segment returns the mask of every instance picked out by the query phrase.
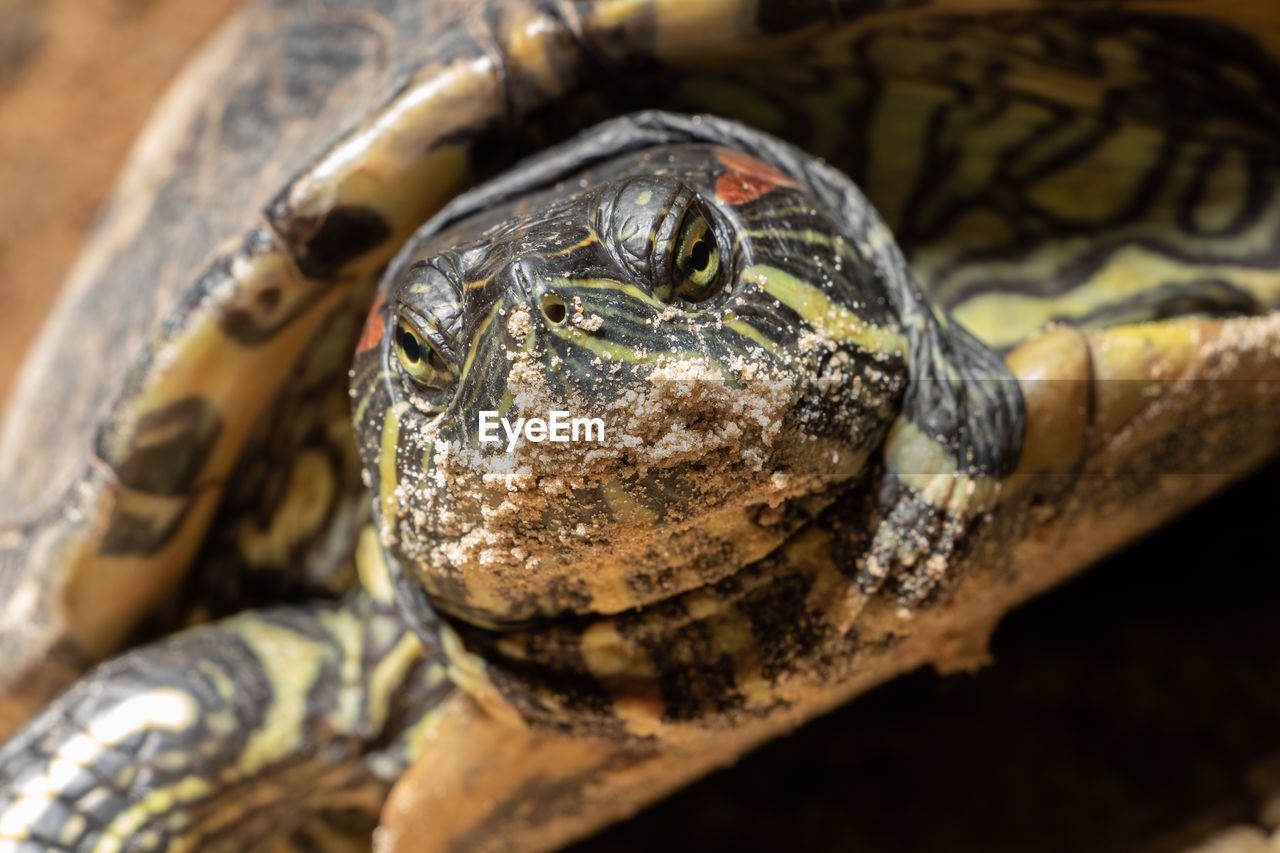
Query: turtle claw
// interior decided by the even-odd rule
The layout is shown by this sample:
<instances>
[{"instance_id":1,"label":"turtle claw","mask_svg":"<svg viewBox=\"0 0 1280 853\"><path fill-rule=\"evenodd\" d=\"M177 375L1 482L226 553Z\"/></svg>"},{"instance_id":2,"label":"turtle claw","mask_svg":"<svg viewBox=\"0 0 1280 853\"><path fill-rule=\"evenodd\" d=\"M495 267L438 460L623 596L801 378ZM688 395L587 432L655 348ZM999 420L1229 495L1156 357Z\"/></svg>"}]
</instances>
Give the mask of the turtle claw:
<instances>
[{"instance_id":1,"label":"turtle claw","mask_svg":"<svg viewBox=\"0 0 1280 853\"><path fill-rule=\"evenodd\" d=\"M952 561L970 523L984 508L989 489L965 473L932 474L917 486L891 473L881 488L879 505L885 507L856 577L859 592L867 597L880 593L888 586L894 591L902 613L908 614L935 594L949 578Z\"/></svg>"}]
</instances>

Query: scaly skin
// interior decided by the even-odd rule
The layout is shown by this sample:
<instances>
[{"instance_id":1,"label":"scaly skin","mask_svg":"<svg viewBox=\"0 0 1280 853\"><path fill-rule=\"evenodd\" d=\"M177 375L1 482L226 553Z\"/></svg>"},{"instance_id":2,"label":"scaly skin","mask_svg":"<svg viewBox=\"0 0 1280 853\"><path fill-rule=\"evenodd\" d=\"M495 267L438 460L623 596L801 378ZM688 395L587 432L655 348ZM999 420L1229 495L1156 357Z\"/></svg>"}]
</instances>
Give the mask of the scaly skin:
<instances>
[{"instance_id":1,"label":"scaly skin","mask_svg":"<svg viewBox=\"0 0 1280 853\"><path fill-rule=\"evenodd\" d=\"M803 385L819 364L804 359L816 337L850 360L836 376L863 380L867 401L838 381L830 412L811 424L778 414L779 447L746 437L764 461L721 490L698 490L697 453L673 464L670 483L596 476L595 513L574 520L563 501L533 527L502 529L502 509L420 479L440 461L423 457L433 395L389 376L396 305L436 318L449 295L434 284L380 303L358 364L359 427L403 619L430 642L435 630L421 583L454 626L445 633L453 676L494 715L477 723L597 734L618 742L615 765L589 764L558 794L531 783L503 801L513 815L590 791L599 797L529 843L553 843L624 811L855 692L920 651L889 664L850 638L902 638L897 622L877 635L885 602L935 614L988 558L1036 535L1023 510L1061 505L1017 480L1024 473L1074 474L1105 454L1096 440L1144 409L1140 384L1098 385L1116 348L1126 353L1124 380L1235 375L1202 355L1220 328L1203 315L1264 314L1276 304L1274 107L1256 96L1274 76L1275 23L1261 7L1142 3L1115 13L1006 4L915 4L906 9L817 5L785 18L773 4L703 3L502 4L455 26L443 4L391 3L380 15L335 6L320 18L263 6L227 32L175 97L35 356L0 449L0 470L23 517L0 532L0 675L8 717L18 721L89 664L114 652L184 584L172 625L281 597L295 601L350 586L349 556L365 510L340 383L379 267L454 192L522 152L621 109L659 104L727 113L830 157L872 197L887 229L857 193L815 198L844 180L735 136L710 140L750 158L684 170L709 205L772 223L759 242L787 261L744 269L734 292L759 289L756 311L701 330L667 328L661 348L692 347L703 388L748 383L727 367L754 334L768 379ZM476 381L462 362L447 372L469 390L446 425L461 440L481 402L510 407L499 325L478 332L473 308L511 309L519 299L502 271L528 254L536 290L552 284L583 301L564 330L538 324L523 355L567 394L548 353L590 376L586 347L618 358L622 381L585 383L593 404L615 402L649 370L638 316L663 314L661 284L632 270L565 285L564 269L601 261L602 237L558 258L510 246L511 233L486 239L463 269L494 268L452 342L498 370ZM166 680L182 695L207 652L199 639L255 635L272 621L247 616L174 641L168 664L150 669L145 648L122 669L100 669L42 715L15 743L62 744L64 710L79 701L82 726L110 717L114 696L144 696ZM180 824L190 841L239 810L233 777L197 771L184 800L155 776L111 807L120 827ZM1258 439L1243 451L1213 418L1196 422L1222 479L1248 468L1273 448L1266 395L1198 409L1255 426ZM72 793L10 786L2 796L11 841L82 831L56 804ZM513 561L582 524L583 538L531 572L411 543L414 532L462 539L495 533ZM290 765L334 742L337 769L390 735L376 724L345 742L328 723L269 741L261 766ZM1064 376L1086 393L1057 393L1041 379L1059 366L1035 335L1054 320L1103 331L1081 338ZM1173 511L1137 500L1143 511L1092 548L1044 559L1037 578L1059 577ZM307 604L283 619L316 626L313 649L353 648L319 641L371 605ZM527 169L460 204L496 215L531 189ZM1275 359L1265 319L1236 329L1254 377ZM7 773L67 782L68 766L11 748ZM800 230L780 210L790 181L827 213ZM807 428L824 422L834 465L797 450ZM532 249L556 244L546 222L520 209ZM323 63L266 51L277 44L331 49ZM653 522L673 540L652 550L626 534ZM492 846L496 831L476 815L457 837ZM776 625L810 625L808 640L770 645ZM1183 437L1158 453L1176 467L1199 452ZM484 766L463 740L445 740L455 766ZM189 743L196 730L154 728L149 743ZM287 671L272 683L278 696L305 696L306 686ZM256 220L263 181L287 184ZM616 779L642 758L652 763L631 788ZM503 780L533 779L547 767L531 760ZM288 788L265 784L263 807L270 814ZM458 216L457 242L474 241L482 229ZM189 199L222 188L193 221ZM1192 313L1201 319L1131 327L1120 325ZM669 742L717 742L671 758ZM1134 476L1131 489L1157 491L1161 480ZM422 686L379 682L383 697ZM991 350L1008 352L1020 390ZM760 617L755 600L792 602ZM660 135L673 129L647 118L638 129ZM472 707L455 691L441 707ZM543 748L545 763L574 749ZM1157 452L1139 440L1131 458ZM602 558L629 548L633 562Z\"/></svg>"},{"instance_id":2,"label":"scaly skin","mask_svg":"<svg viewBox=\"0 0 1280 853\"><path fill-rule=\"evenodd\" d=\"M87 666L115 652L184 585L186 600L171 625L255 601L251 582L267 573L296 596L333 589L354 541L357 473L336 405L344 362L316 352L352 344L378 270L422 221L462 188L544 142L618 111L645 105L715 111L778 134L834 161L868 193L903 246L922 284L979 338L1006 349L1054 317L1105 324L1157 316L1170 301L1229 314L1262 310L1278 297L1270 274L1274 110L1250 94L1268 88L1278 27L1266 4L1138 2L1115 14L1063 4L937 2L795 6L728 0L540 4L507 0L476 16L452 0L389 0L384 7L338 3L316 10L256 5L219 37L167 101L26 368L0 439L0 599L0 726L9 729ZM301 369L330 395L306 401L317 429L302 435L286 427L285 385ZM324 494L302 512L302 489L318 480ZM234 579L229 590L210 589L205 574ZM186 574L194 560L220 570ZM1024 48L1054 44L1057 55Z\"/></svg>"},{"instance_id":3,"label":"scaly skin","mask_svg":"<svg viewBox=\"0 0 1280 853\"><path fill-rule=\"evenodd\" d=\"M0 815L0 845L8 849L239 849L273 839L290 840L304 848L327 816L348 810L375 817L388 790L432 733L435 709L452 691L440 654L404 628L385 581L375 580L349 601L260 610L192 630L107 663L62 696L0 750L0 777L6 781ZM367 573L382 570L376 546L362 553Z\"/></svg>"},{"instance_id":4,"label":"scaly skin","mask_svg":"<svg viewBox=\"0 0 1280 853\"><path fill-rule=\"evenodd\" d=\"M937 584L927 567L950 556L957 535L986 500L985 482L1014 468L1022 439L1022 403L1016 383L990 351L932 314L880 219L848 180L798 151L738 124L652 112L608 123L458 201L417 235L389 272L357 354L354 384L357 425L384 543L400 569L401 603L421 608L411 587L421 581L434 607L458 619L458 631L507 663L495 688L533 723L615 737L660 737L672 723L719 727L769 712L778 701L769 686L839 652L824 647L758 667L732 663L735 654L753 658L787 623L768 588L747 593L739 571L770 551L876 466L879 447L891 443L880 501L873 511L885 518L857 574L864 598L891 574L907 600L922 601ZM555 409L603 417L605 442L506 448L479 443L480 411L531 417ZM714 245L715 278L689 298L671 286L684 232ZM706 661L689 660L688 631L709 612L744 633L730 650L704 649ZM421 378L403 349L406 334L435 352L440 368Z\"/></svg>"}]
</instances>

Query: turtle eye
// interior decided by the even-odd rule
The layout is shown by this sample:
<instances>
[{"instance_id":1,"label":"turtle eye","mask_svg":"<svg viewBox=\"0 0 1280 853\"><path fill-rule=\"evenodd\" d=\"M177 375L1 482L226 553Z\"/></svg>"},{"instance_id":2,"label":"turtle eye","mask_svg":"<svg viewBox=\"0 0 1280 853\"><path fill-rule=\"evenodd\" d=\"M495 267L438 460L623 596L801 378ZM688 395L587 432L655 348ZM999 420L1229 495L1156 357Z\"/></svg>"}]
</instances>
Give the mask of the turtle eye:
<instances>
[{"instance_id":1,"label":"turtle eye","mask_svg":"<svg viewBox=\"0 0 1280 853\"><path fill-rule=\"evenodd\" d=\"M683 220L677 233L672 256L672 295L690 302L701 302L714 294L720 270L720 254L714 231L705 215L696 206L690 208Z\"/></svg>"},{"instance_id":2,"label":"turtle eye","mask_svg":"<svg viewBox=\"0 0 1280 853\"><path fill-rule=\"evenodd\" d=\"M393 346L400 366L413 382L419 386L428 389L444 390L452 386L453 376L447 361L432 344L427 336L414 327L412 323L403 317L398 317L394 333Z\"/></svg>"}]
</instances>

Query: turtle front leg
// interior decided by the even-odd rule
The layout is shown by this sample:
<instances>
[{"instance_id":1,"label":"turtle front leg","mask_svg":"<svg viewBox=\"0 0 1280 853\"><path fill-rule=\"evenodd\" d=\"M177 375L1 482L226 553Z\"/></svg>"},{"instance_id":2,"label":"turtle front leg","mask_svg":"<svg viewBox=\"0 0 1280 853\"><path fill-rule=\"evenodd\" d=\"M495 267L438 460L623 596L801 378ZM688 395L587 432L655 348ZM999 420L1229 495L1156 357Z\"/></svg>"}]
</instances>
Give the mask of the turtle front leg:
<instances>
[{"instance_id":1,"label":"turtle front leg","mask_svg":"<svg viewBox=\"0 0 1280 853\"><path fill-rule=\"evenodd\" d=\"M201 849L241 849L269 838L321 829L326 815L366 814L371 828L388 789L411 760L435 718L430 713L451 691L441 660L401 623L392 604L362 593L345 603L314 603L240 615L140 649L103 664L73 686L0 749L0 849L169 849L175 845Z\"/></svg>"},{"instance_id":2,"label":"turtle front leg","mask_svg":"<svg viewBox=\"0 0 1280 853\"><path fill-rule=\"evenodd\" d=\"M1001 357L920 301L906 313L911 339L911 374L901 413L885 437L883 470L875 497L876 516L869 546L858 567L855 612L892 579L901 608L908 610L926 600L944 580L967 530L999 501L1002 477L1015 470L1022 450L1025 426L1025 405L1018 381Z\"/></svg>"},{"instance_id":3,"label":"turtle front leg","mask_svg":"<svg viewBox=\"0 0 1280 853\"><path fill-rule=\"evenodd\" d=\"M875 501L881 512L870 545L858 569L857 586L860 596L869 597L879 592L892 577L900 604L906 611L927 599L947 577L948 568L970 524L993 507L1001 491L998 479L986 473L960 468L941 443L925 435L910 421L898 421L886 441L886 470Z\"/></svg>"}]
</instances>

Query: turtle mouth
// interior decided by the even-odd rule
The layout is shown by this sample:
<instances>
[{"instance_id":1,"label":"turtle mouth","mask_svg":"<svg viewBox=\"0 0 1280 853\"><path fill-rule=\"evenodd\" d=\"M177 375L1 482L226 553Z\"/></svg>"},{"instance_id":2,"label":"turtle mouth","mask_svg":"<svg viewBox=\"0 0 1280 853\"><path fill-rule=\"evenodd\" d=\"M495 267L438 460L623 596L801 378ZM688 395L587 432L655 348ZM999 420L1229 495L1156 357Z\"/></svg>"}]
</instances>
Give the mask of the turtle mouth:
<instances>
[{"instance_id":1,"label":"turtle mouth","mask_svg":"<svg viewBox=\"0 0 1280 853\"><path fill-rule=\"evenodd\" d=\"M488 705L496 701L536 728L590 733L611 740L647 740L660 730L674 737L684 730L696 736L733 722L742 713L767 715L788 702L787 691L798 688L831 661L843 659L836 646L848 636L819 623L822 613L857 584L852 573L841 570L848 549L862 541L859 520L870 517L869 493L864 481L831 496L840 503L821 515L815 512L782 549L720 577L617 613L572 613L498 625L482 624L444 612L443 650L453 665L450 671L457 685ZM827 589L821 600L813 598L818 589Z\"/></svg>"},{"instance_id":2,"label":"turtle mouth","mask_svg":"<svg viewBox=\"0 0 1280 853\"><path fill-rule=\"evenodd\" d=\"M744 574L758 571L791 539L813 523L832 505L864 482L862 477L854 477L773 505L765 503L748 506L744 511L758 528L769 530L769 537L760 539L755 550L742 557L713 565L708 561L699 567L691 582L655 593L653 589L664 589L656 583L646 589L638 600L620 609L586 608L579 610L560 609L524 617L506 618L490 610L478 609L443 596L422 592L422 601L467 637L487 636L493 643L505 636L568 633L583 633L597 625L648 618L651 614L706 611L709 591L730 590ZM744 512L736 508L730 512Z\"/></svg>"},{"instance_id":3,"label":"turtle mouth","mask_svg":"<svg viewBox=\"0 0 1280 853\"><path fill-rule=\"evenodd\" d=\"M701 439L674 465L636 474L627 462L611 457L608 443L584 445L583 453L607 456L599 480L586 475L548 496L538 488L545 481L520 473L548 459L516 453L465 451L459 459L435 460L450 479L421 500L422 514L406 508L390 550L430 597L432 608L479 630L512 633L635 615L702 593L768 557L866 475L889 423L877 409L856 411L867 433L863 444L851 445L841 426L826 434L816 420L786 415L787 426L765 437L749 436L748 447L759 467L743 457L742 444L727 441L714 449ZM573 478L575 457L549 457L548 477ZM448 528L449 513L484 522L500 511L510 514L494 523ZM436 433L430 443L438 455L450 436ZM786 412L812 412L787 398ZM736 397L742 389L715 388L713 393ZM523 490L515 494L495 488L507 482ZM437 502L431 515L427 499Z\"/></svg>"}]
</instances>

